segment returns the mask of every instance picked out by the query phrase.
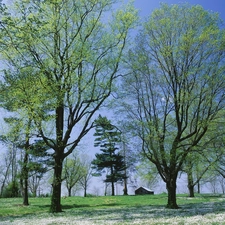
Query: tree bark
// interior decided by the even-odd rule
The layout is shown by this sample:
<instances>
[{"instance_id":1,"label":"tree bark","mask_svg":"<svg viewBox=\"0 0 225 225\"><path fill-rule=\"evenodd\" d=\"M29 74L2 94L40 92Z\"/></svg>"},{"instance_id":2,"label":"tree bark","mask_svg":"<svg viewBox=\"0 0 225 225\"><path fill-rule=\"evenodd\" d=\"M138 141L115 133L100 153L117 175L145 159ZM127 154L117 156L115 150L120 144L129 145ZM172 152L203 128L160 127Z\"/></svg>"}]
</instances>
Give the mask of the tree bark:
<instances>
[{"instance_id":1,"label":"tree bark","mask_svg":"<svg viewBox=\"0 0 225 225\"><path fill-rule=\"evenodd\" d=\"M116 195L115 194L115 190L114 183L112 180L111 184L112 192L112 196Z\"/></svg>"},{"instance_id":2,"label":"tree bark","mask_svg":"<svg viewBox=\"0 0 225 225\"><path fill-rule=\"evenodd\" d=\"M199 195L201 192L200 181L197 183L197 188L198 190L197 191Z\"/></svg>"},{"instance_id":3,"label":"tree bark","mask_svg":"<svg viewBox=\"0 0 225 225\"><path fill-rule=\"evenodd\" d=\"M24 172L27 174L25 174L24 183L24 192L23 201L23 205L28 206L29 205L28 194L28 171Z\"/></svg>"},{"instance_id":4,"label":"tree bark","mask_svg":"<svg viewBox=\"0 0 225 225\"><path fill-rule=\"evenodd\" d=\"M51 212L53 213L62 212L61 199L61 190L62 176L62 172L64 156L63 157L64 151L64 147L62 142L63 138L64 118L64 110L63 103L61 103L56 109L56 146L54 160L54 171L52 187L52 193L50 211ZM61 91L60 85L58 89L59 94ZM61 102L60 98L58 101Z\"/></svg>"},{"instance_id":5,"label":"tree bark","mask_svg":"<svg viewBox=\"0 0 225 225\"><path fill-rule=\"evenodd\" d=\"M72 187L68 188L68 197L71 197L71 192L72 188L70 188Z\"/></svg>"},{"instance_id":6,"label":"tree bark","mask_svg":"<svg viewBox=\"0 0 225 225\"><path fill-rule=\"evenodd\" d=\"M115 190L114 183L114 170L112 164L110 169L111 173L111 182L112 196L116 195L115 194ZM111 153L110 156L111 157L112 157Z\"/></svg>"},{"instance_id":7,"label":"tree bark","mask_svg":"<svg viewBox=\"0 0 225 225\"><path fill-rule=\"evenodd\" d=\"M166 187L168 192L168 197L167 208L172 209L177 209L179 208L176 201L176 180L177 179L173 178L171 179L166 183Z\"/></svg>"},{"instance_id":8,"label":"tree bark","mask_svg":"<svg viewBox=\"0 0 225 225\"><path fill-rule=\"evenodd\" d=\"M84 192L84 197L87 197L87 188L86 181L85 179Z\"/></svg>"},{"instance_id":9,"label":"tree bark","mask_svg":"<svg viewBox=\"0 0 225 225\"><path fill-rule=\"evenodd\" d=\"M123 191L124 193L122 194L127 195L128 195L127 181L127 178L125 178L124 181L124 187Z\"/></svg>"},{"instance_id":10,"label":"tree bark","mask_svg":"<svg viewBox=\"0 0 225 225\"><path fill-rule=\"evenodd\" d=\"M192 185L188 185L189 193L189 197L194 198L195 197L194 192L194 186Z\"/></svg>"},{"instance_id":11,"label":"tree bark","mask_svg":"<svg viewBox=\"0 0 225 225\"><path fill-rule=\"evenodd\" d=\"M194 185L195 187L192 174L192 171L190 170L187 175L188 175L188 185L189 193L189 197L195 197L194 194Z\"/></svg>"},{"instance_id":12,"label":"tree bark","mask_svg":"<svg viewBox=\"0 0 225 225\"><path fill-rule=\"evenodd\" d=\"M26 140L25 152L23 164L22 171L22 180L24 181L23 185L22 189L23 187L23 205L27 206L29 205L28 194L28 166L27 168L28 164L28 157L29 153L28 155L29 145L29 137L26 137L27 141ZM28 133L27 136L29 135Z\"/></svg>"},{"instance_id":13,"label":"tree bark","mask_svg":"<svg viewBox=\"0 0 225 225\"><path fill-rule=\"evenodd\" d=\"M51 199L51 203L50 212L54 213L57 212L62 212L61 199L61 189L62 177L61 179L62 173L62 168L63 160L61 156L62 155L56 154L55 158L54 167L54 171L52 187L53 190Z\"/></svg>"}]
</instances>

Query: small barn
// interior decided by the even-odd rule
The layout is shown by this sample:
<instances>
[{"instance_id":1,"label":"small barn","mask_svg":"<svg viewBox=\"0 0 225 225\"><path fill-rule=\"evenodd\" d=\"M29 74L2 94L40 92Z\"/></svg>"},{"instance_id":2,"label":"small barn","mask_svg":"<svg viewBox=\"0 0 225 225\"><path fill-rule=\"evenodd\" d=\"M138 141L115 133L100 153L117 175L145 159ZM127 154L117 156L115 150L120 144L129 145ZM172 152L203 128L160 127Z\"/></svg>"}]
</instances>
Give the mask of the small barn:
<instances>
[{"instance_id":1,"label":"small barn","mask_svg":"<svg viewBox=\"0 0 225 225\"><path fill-rule=\"evenodd\" d=\"M135 195L141 195L152 194L153 196L154 192L154 191L149 189L145 187L139 187L139 188L135 190Z\"/></svg>"}]
</instances>

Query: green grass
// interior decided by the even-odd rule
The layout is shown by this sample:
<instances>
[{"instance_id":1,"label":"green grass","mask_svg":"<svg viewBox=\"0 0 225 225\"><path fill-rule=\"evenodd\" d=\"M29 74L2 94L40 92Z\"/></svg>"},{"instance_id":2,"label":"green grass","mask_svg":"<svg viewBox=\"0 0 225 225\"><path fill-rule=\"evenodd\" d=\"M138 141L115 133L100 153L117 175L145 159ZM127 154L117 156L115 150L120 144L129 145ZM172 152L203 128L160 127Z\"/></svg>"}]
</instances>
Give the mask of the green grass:
<instances>
[{"instance_id":1,"label":"green grass","mask_svg":"<svg viewBox=\"0 0 225 225\"><path fill-rule=\"evenodd\" d=\"M112 196L90 197L85 198L83 197L72 197L62 198L61 200L63 211L74 210L86 210L90 209L92 210L111 207L115 208L119 208L123 207L128 208L134 207L155 206L159 206L164 207L167 202L167 194L161 194L159 195L154 195L132 196ZM9 216L19 216L29 214L48 213L50 206L50 198L29 198L30 206L22 206L22 198L0 198L0 217ZM216 202L221 197L219 196L199 195L194 198L190 198L185 195L178 195L177 200L178 205L192 204L208 202Z\"/></svg>"},{"instance_id":2,"label":"green grass","mask_svg":"<svg viewBox=\"0 0 225 225\"><path fill-rule=\"evenodd\" d=\"M194 198L190 198L185 195L177 195L177 203L181 208L178 210L168 210L164 208L167 202L167 194L162 194L158 195L131 196L112 196L90 197L85 198L83 197L69 197L61 199L62 206L64 213L54 214L55 215L49 213L50 203L50 198L29 198L30 206L22 206L22 198L0 198L0 221L11 221L11 222L24 219L28 220L30 218L36 221L39 219L49 218L54 216L54 220L61 217L76 221L77 220L93 220L93 224L99 224L101 220L102 225L104 220L117 221L119 222L113 224L128 224L137 219L142 220L143 218L148 219L153 219L170 218L174 217L176 212L179 212L178 217L182 218L203 214L215 213L218 214L224 211L224 198L220 196L208 195L198 195ZM48 224L61 224L55 222L45 223ZM1 224L9 224L7 223L0 223ZM31 224L34 222L28 223L25 224Z\"/></svg>"},{"instance_id":3,"label":"green grass","mask_svg":"<svg viewBox=\"0 0 225 225\"><path fill-rule=\"evenodd\" d=\"M163 195L135 196L111 196L89 197L86 198L82 197L69 197L61 199L62 207L64 211L71 210L76 210L99 209L109 207L134 207L150 205L166 205L167 197L164 193ZM19 216L33 213L36 214L45 212L45 213L49 211L50 205L50 198L29 198L30 206L22 206L22 198L0 198L0 217L5 216Z\"/></svg>"}]
</instances>

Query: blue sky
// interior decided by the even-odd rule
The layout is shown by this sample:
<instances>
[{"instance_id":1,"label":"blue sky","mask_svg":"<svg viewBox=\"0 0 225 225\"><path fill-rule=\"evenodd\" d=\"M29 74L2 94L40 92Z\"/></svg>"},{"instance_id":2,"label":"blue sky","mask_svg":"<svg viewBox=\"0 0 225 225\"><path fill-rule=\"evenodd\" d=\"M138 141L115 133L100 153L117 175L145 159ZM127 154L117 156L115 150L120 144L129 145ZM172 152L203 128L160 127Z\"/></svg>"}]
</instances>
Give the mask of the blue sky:
<instances>
[{"instance_id":1,"label":"blue sky","mask_svg":"<svg viewBox=\"0 0 225 225\"><path fill-rule=\"evenodd\" d=\"M180 0L135 0L134 3L135 7L139 9L140 11L140 15L145 17L150 15L152 11L160 6L160 3L174 4L187 3L191 4L192 5L200 5L206 10L212 11L214 12L218 12L221 18L225 21L225 0L188 0L184 1Z\"/></svg>"}]
</instances>

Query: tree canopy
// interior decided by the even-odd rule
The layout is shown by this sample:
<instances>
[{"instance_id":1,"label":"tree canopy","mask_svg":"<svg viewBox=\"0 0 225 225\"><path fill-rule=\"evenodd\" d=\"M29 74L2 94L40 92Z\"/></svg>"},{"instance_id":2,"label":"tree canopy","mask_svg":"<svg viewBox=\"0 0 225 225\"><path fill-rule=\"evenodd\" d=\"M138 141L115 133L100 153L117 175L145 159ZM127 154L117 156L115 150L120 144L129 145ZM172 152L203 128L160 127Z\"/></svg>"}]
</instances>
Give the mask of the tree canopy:
<instances>
[{"instance_id":1,"label":"tree canopy","mask_svg":"<svg viewBox=\"0 0 225 225\"><path fill-rule=\"evenodd\" d=\"M54 172L52 185L51 212L61 212L61 189L64 161L76 148L85 135L96 126L96 136L95 145L99 147L103 154L97 154L93 163L97 172L109 167L110 172L104 181L112 183L112 193L114 193L114 182L126 178L124 157L118 153L119 131L103 116L94 121L96 113L116 89L117 103L123 113L122 120L141 149L139 153L155 165L168 191L167 208L178 208L176 200L176 182L178 173L186 168L196 168L193 159L202 154L207 162L213 160L219 163L215 167L224 177L224 167L219 165L224 162L222 149L224 145L223 134L223 126L220 121L224 121L225 93L225 30L218 14L207 11L198 5L181 4L177 5L161 4L160 8L155 10L141 26L134 43L129 42L129 32L135 25L138 18L136 9L129 3L118 9L118 0L14 0L9 8L0 1L0 53L2 69L0 73L0 106L13 114L13 121L19 121L20 126L11 126L16 133L15 138L24 130L25 149L23 174L28 187L28 155L31 148L32 138L42 139L42 146L52 150ZM193 188L195 184L193 179L194 171L189 170L189 186ZM216 152L206 156L211 149ZM220 129L217 133L216 126Z\"/></svg>"},{"instance_id":2,"label":"tree canopy","mask_svg":"<svg viewBox=\"0 0 225 225\"><path fill-rule=\"evenodd\" d=\"M95 146L100 148L101 153L96 153L96 158L92 161L93 167L93 168L97 173L97 175L101 175L104 169L109 169L109 173L107 173L106 177L105 182L111 183L112 191L112 195L115 195L115 191L114 186L115 182L122 180L127 178L125 172L126 168L126 164L124 158L119 152L119 147L118 149L119 144L121 141L121 132L114 126L111 123L106 117L99 116L97 120L95 121L96 125L96 131L94 135L95 136L96 136L95 142Z\"/></svg>"},{"instance_id":3,"label":"tree canopy","mask_svg":"<svg viewBox=\"0 0 225 225\"><path fill-rule=\"evenodd\" d=\"M187 156L194 153L195 148L200 142L214 121L222 115L218 112L223 111L225 104L225 30L221 27L222 23L217 14L206 11L200 6L191 6L187 4L173 5L162 4L160 8L155 10L144 24L142 29L137 36L135 46L131 49L127 63L127 67L132 75L125 77L122 88L124 97L121 103L127 113L127 118L130 123L130 127L135 135L139 137L143 153L149 160L155 164L161 177L166 184L168 192L168 202L167 206L170 208L177 208L176 197L176 182L178 173L181 169Z\"/></svg>"},{"instance_id":4,"label":"tree canopy","mask_svg":"<svg viewBox=\"0 0 225 225\"><path fill-rule=\"evenodd\" d=\"M128 38L129 30L133 27L137 17L136 11L130 3L111 14L112 6L118 1L106 0L90 0L86 1L66 0L41 0L19 1L15 0L11 9L1 4L0 43L1 56L4 69L1 80L1 91L3 95L4 106L9 106L16 111L27 115L35 124L40 136L50 148L54 149L54 168L53 191L51 207L51 212L58 212L62 211L60 202L63 160L74 150L80 141L89 131L93 125L92 117L111 93L115 80L118 76L118 72Z\"/></svg>"}]
</instances>

